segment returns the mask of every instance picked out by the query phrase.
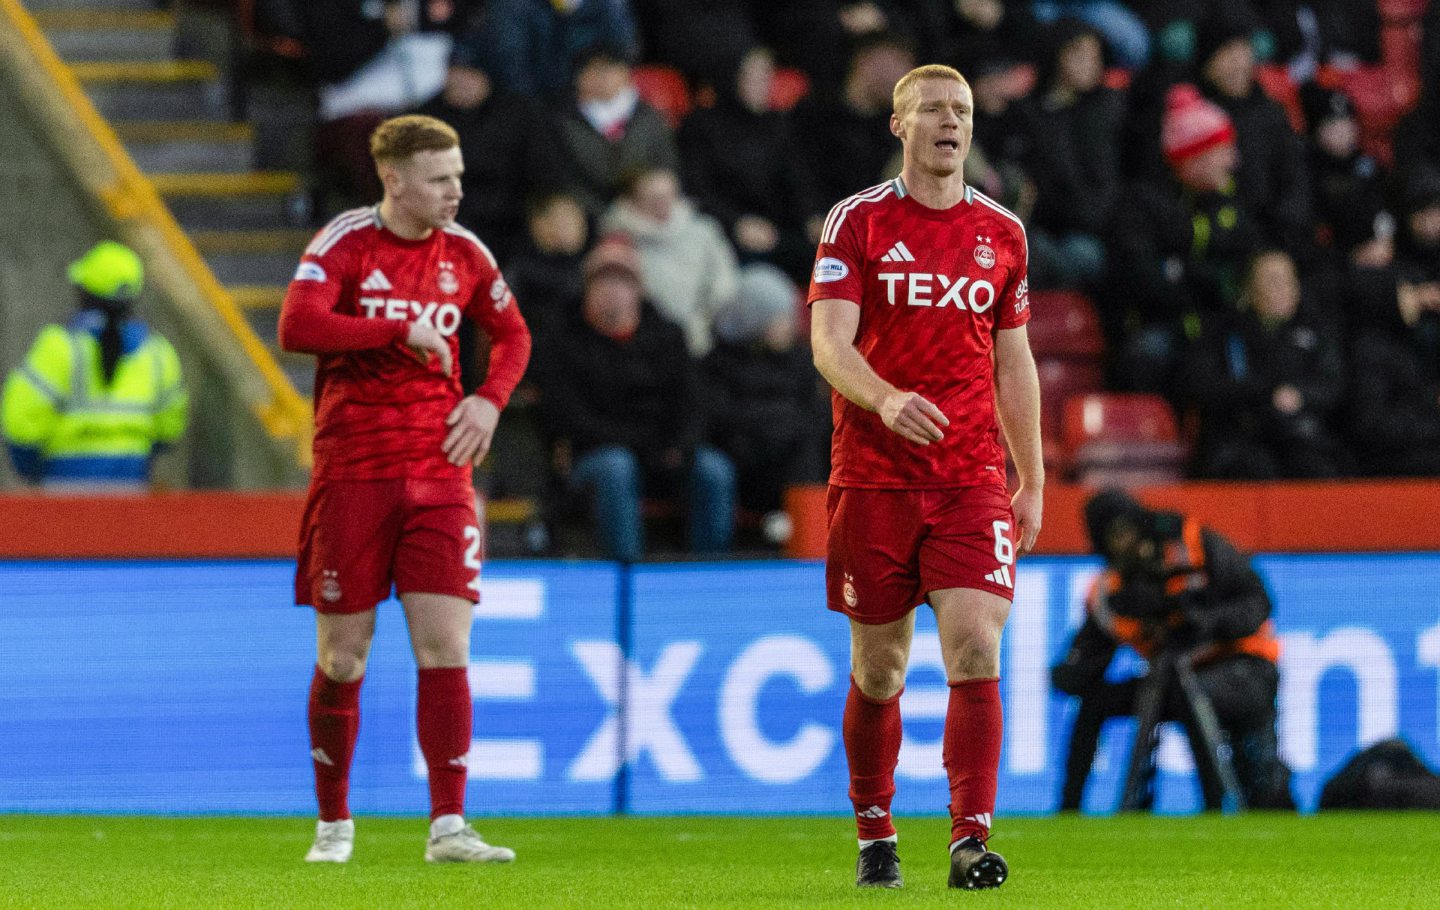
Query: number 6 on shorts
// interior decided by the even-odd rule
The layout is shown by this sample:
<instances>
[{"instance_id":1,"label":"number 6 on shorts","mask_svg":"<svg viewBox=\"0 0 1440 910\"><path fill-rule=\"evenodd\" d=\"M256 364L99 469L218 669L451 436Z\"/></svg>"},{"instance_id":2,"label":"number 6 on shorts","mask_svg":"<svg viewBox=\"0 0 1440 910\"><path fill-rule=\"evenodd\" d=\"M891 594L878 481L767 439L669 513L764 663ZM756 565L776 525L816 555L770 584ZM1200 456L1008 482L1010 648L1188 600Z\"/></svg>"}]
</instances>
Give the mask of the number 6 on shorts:
<instances>
[{"instance_id":1,"label":"number 6 on shorts","mask_svg":"<svg viewBox=\"0 0 1440 910\"><path fill-rule=\"evenodd\" d=\"M1003 565L1014 564L1014 543L1009 539L1010 523L1002 520L995 520L992 527L995 537L995 557Z\"/></svg>"}]
</instances>

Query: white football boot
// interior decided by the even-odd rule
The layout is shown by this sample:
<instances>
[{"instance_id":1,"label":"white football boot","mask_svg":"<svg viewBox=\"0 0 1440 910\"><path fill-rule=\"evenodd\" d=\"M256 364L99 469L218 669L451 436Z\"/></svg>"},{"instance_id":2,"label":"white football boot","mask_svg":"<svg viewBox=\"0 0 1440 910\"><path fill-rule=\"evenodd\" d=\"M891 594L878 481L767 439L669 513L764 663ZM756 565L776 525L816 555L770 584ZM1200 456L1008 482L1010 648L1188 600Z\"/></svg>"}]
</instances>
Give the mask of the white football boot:
<instances>
[{"instance_id":1,"label":"white football boot","mask_svg":"<svg viewBox=\"0 0 1440 910\"><path fill-rule=\"evenodd\" d=\"M515 852L509 848L488 845L481 837L460 815L451 814L439 817L432 822L424 859L431 863L454 862L479 863L505 863L515 860Z\"/></svg>"},{"instance_id":2,"label":"white football boot","mask_svg":"<svg viewBox=\"0 0 1440 910\"><path fill-rule=\"evenodd\" d=\"M306 862L318 863L322 862L335 863L346 863L350 858L353 850L354 838L354 823L352 818L331 822L317 821L315 841L305 857Z\"/></svg>"}]
</instances>

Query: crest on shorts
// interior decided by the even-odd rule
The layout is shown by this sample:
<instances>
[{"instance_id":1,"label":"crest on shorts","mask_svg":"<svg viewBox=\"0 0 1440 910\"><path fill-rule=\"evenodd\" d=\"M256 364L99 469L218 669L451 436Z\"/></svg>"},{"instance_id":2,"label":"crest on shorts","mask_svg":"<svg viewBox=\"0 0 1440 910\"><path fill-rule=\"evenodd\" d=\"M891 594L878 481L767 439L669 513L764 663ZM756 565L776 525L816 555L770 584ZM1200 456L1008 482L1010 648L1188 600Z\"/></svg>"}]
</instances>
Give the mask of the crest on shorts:
<instances>
[{"instance_id":1,"label":"crest on shorts","mask_svg":"<svg viewBox=\"0 0 1440 910\"><path fill-rule=\"evenodd\" d=\"M453 295L458 291L460 286L457 276L455 275L453 262L448 261L440 261L437 283L441 291L448 295Z\"/></svg>"},{"instance_id":2,"label":"crest on shorts","mask_svg":"<svg viewBox=\"0 0 1440 910\"><path fill-rule=\"evenodd\" d=\"M333 603L341 599L342 593L338 578L338 571L334 570L322 570L321 596L326 602Z\"/></svg>"},{"instance_id":3,"label":"crest on shorts","mask_svg":"<svg viewBox=\"0 0 1440 910\"><path fill-rule=\"evenodd\" d=\"M845 580L842 591L846 605L851 608L855 608L858 602L858 597L857 592L853 583L853 577L849 573L845 573Z\"/></svg>"},{"instance_id":4,"label":"crest on shorts","mask_svg":"<svg viewBox=\"0 0 1440 910\"><path fill-rule=\"evenodd\" d=\"M988 237L977 236L977 241L981 242L974 250L974 257L976 261L982 268L989 269L993 268L996 263L996 254L992 247L988 245L990 238Z\"/></svg>"}]
</instances>

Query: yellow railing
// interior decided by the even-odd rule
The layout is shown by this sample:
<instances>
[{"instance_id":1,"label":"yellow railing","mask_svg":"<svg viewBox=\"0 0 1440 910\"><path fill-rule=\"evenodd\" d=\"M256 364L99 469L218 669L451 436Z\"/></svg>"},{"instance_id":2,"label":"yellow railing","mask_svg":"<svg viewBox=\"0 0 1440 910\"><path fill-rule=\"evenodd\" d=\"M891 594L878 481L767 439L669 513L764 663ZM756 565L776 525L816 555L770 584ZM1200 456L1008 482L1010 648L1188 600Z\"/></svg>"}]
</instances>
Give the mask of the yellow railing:
<instances>
[{"instance_id":1,"label":"yellow railing","mask_svg":"<svg viewBox=\"0 0 1440 910\"><path fill-rule=\"evenodd\" d=\"M68 67L58 58L31 15L15 0L0 0L0 16L24 41L36 61L60 93L110 164L117 179L100 190L100 198L109 214L118 221L142 221L148 224L163 240L192 283L223 320L264 381L272 400L255 408L256 415L271 437L297 442L297 460L308 463L311 412L282 369L175 220L149 180L137 168L108 122L99 114Z\"/></svg>"}]
</instances>

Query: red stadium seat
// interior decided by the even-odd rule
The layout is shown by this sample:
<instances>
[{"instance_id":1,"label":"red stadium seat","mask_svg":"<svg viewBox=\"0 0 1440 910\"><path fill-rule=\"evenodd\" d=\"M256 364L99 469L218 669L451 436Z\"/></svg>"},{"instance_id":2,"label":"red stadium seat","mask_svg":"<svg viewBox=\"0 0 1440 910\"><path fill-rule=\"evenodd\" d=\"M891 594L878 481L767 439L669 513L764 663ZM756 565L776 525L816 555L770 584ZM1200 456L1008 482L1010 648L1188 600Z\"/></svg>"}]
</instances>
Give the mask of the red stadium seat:
<instances>
[{"instance_id":1,"label":"red stadium seat","mask_svg":"<svg viewBox=\"0 0 1440 910\"><path fill-rule=\"evenodd\" d=\"M1181 439L1174 414L1167 402L1158 396L1145 394L1096 393L1073 397L1065 404L1062 437L1071 459L1073 479L1081 483L1110 483L1133 484L1182 479L1189 449Z\"/></svg>"},{"instance_id":2,"label":"red stadium seat","mask_svg":"<svg viewBox=\"0 0 1440 910\"><path fill-rule=\"evenodd\" d=\"M662 65L647 65L634 68L633 77L639 93L644 100L666 117L672 128L676 128L693 107L691 96L685 78L678 70Z\"/></svg>"},{"instance_id":3,"label":"red stadium seat","mask_svg":"<svg viewBox=\"0 0 1440 910\"><path fill-rule=\"evenodd\" d=\"M1031 348L1036 358L1064 358L1097 360L1103 355L1105 345L1096 310L1087 296L1075 291L1031 291L1031 318L1026 328Z\"/></svg>"},{"instance_id":4,"label":"red stadium seat","mask_svg":"<svg viewBox=\"0 0 1440 910\"><path fill-rule=\"evenodd\" d=\"M1300 101L1298 86L1293 82L1286 66L1271 64L1257 67L1256 76L1263 91L1284 108L1292 129L1299 133L1303 133L1305 128L1303 110Z\"/></svg>"},{"instance_id":5,"label":"red stadium seat","mask_svg":"<svg viewBox=\"0 0 1440 910\"><path fill-rule=\"evenodd\" d=\"M799 69L784 67L778 67L775 72L770 94L770 107L774 110L787 111L792 108L809 93L810 85L807 75Z\"/></svg>"},{"instance_id":6,"label":"red stadium seat","mask_svg":"<svg viewBox=\"0 0 1440 910\"><path fill-rule=\"evenodd\" d=\"M1062 428L1062 419L1065 403L1071 398L1087 394L1105 391L1103 369L1098 361L1051 357L1038 357L1037 365L1042 406L1042 420L1048 435L1057 437Z\"/></svg>"},{"instance_id":7,"label":"red stadium seat","mask_svg":"<svg viewBox=\"0 0 1440 910\"><path fill-rule=\"evenodd\" d=\"M1378 0L1378 8L1382 22L1411 22L1418 21L1426 11L1429 0Z\"/></svg>"},{"instance_id":8,"label":"red stadium seat","mask_svg":"<svg viewBox=\"0 0 1440 910\"><path fill-rule=\"evenodd\" d=\"M1365 149L1389 162L1389 138L1396 124L1411 109L1418 99L1419 91L1418 79L1383 67L1366 66L1340 76L1341 88L1354 102Z\"/></svg>"}]
</instances>

